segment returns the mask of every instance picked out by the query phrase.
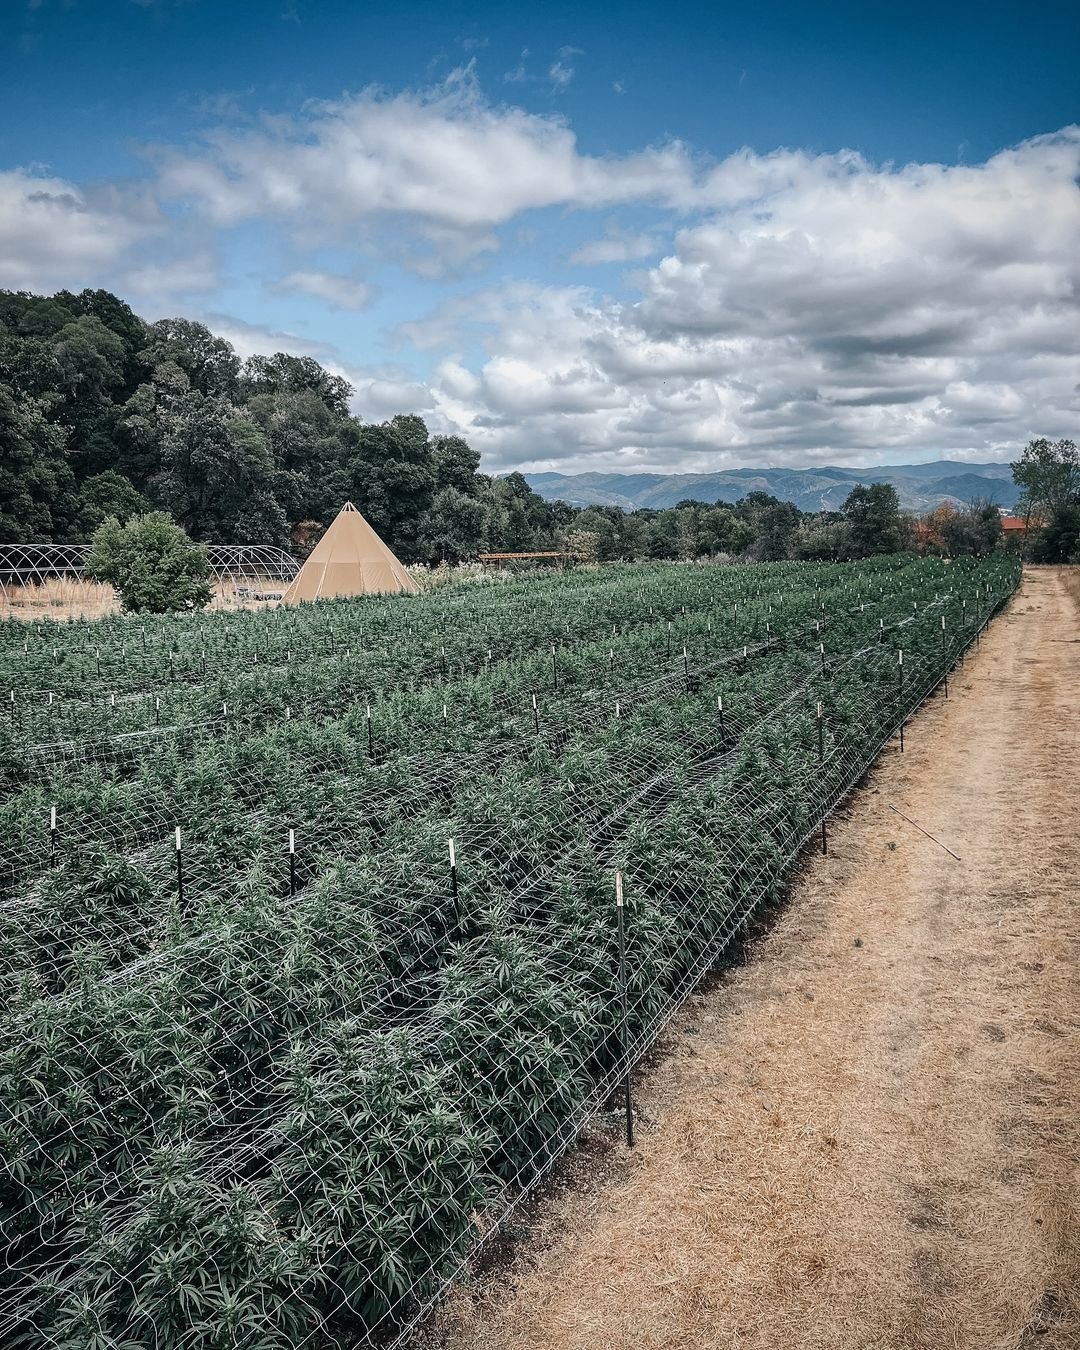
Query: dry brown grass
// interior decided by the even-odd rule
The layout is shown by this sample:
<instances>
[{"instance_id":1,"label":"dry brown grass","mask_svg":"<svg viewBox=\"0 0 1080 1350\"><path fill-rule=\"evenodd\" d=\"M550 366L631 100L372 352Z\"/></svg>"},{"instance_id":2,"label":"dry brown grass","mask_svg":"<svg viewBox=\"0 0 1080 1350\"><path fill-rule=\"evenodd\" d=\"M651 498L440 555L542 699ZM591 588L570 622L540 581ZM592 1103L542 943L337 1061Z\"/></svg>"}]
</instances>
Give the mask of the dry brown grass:
<instances>
[{"instance_id":1,"label":"dry brown grass","mask_svg":"<svg viewBox=\"0 0 1080 1350\"><path fill-rule=\"evenodd\" d=\"M508 1272L452 1299L436 1333L454 1350L714 1350L1019 1350L1080 1348L1080 910L1075 901L1080 858L1080 703L1078 699L1076 574L1039 569L954 681L952 701L939 700L912 723L904 757L891 749L832 832L830 857L810 860L788 909L751 962L690 1003L668 1043L668 1057L639 1088L644 1126L633 1156L613 1145L593 1180L540 1207L532 1234ZM944 840L962 859L958 862L892 813L891 802Z\"/></svg>"},{"instance_id":2,"label":"dry brown grass","mask_svg":"<svg viewBox=\"0 0 1080 1350\"><path fill-rule=\"evenodd\" d=\"M0 617L34 621L40 619L93 619L120 612L119 597L112 586L83 579L62 577L51 579L40 584L17 587L0 587ZM214 610L263 609L274 606L276 602L254 601L238 596L231 581L214 582L212 599L208 608ZM268 584L266 589L278 589L277 585Z\"/></svg>"},{"instance_id":3,"label":"dry brown grass","mask_svg":"<svg viewBox=\"0 0 1080 1350\"><path fill-rule=\"evenodd\" d=\"M1057 569L1061 577L1064 586L1076 605L1080 609L1080 564Z\"/></svg>"}]
</instances>

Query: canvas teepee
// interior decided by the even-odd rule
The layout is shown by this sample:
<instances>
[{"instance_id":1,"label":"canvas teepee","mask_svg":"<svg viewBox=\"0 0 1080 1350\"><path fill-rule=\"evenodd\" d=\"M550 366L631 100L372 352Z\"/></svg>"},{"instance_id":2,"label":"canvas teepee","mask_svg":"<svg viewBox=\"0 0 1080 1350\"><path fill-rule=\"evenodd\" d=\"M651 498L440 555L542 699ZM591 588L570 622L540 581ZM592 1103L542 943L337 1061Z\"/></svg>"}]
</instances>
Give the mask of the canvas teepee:
<instances>
[{"instance_id":1,"label":"canvas teepee","mask_svg":"<svg viewBox=\"0 0 1080 1350\"><path fill-rule=\"evenodd\" d=\"M420 587L351 502L347 502L331 524L286 591L283 600L288 603L325 598L377 593L416 592Z\"/></svg>"}]
</instances>

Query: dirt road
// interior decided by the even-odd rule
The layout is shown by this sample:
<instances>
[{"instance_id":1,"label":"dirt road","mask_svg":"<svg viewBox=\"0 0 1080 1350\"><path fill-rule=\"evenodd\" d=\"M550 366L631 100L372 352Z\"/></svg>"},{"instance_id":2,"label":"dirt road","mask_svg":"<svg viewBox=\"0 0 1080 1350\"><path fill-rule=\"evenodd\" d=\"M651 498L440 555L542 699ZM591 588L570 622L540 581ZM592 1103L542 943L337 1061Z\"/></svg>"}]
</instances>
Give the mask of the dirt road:
<instances>
[{"instance_id":1,"label":"dirt road","mask_svg":"<svg viewBox=\"0 0 1080 1350\"><path fill-rule=\"evenodd\" d=\"M938 698L909 726L906 754L890 748L832 829L830 856L810 862L787 911L747 964L691 1003L668 1042L669 1055L639 1088L644 1123L634 1155L613 1149L591 1183L545 1205L510 1274L479 1295L457 1297L445 1321L452 1350L935 1350L1072 1350L1080 1345L1080 587L1064 571L1030 570L1011 608L951 681L951 701ZM959 855L959 861L888 809L897 806Z\"/></svg>"}]
</instances>

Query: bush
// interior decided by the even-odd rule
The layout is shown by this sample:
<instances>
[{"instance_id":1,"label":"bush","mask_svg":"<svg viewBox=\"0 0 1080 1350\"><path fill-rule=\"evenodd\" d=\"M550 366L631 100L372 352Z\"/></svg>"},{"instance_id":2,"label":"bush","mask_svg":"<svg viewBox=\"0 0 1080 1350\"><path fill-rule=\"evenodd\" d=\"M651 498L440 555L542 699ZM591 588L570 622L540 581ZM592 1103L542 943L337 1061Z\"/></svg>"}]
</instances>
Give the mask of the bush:
<instances>
[{"instance_id":1,"label":"bush","mask_svg":"<svg viewBox=\"0 0 1080 1350\"><path fill-rule=\"evenodd\" d=\"M135 517L122 527L115 517L108 517L94 534L86 569L91 578L114 585L119 594L126 611L159 613L199 609L205 606L211 598L208 557L205 548L194 544L166 513L156 512Z\"/></svg>"}]
</instances>

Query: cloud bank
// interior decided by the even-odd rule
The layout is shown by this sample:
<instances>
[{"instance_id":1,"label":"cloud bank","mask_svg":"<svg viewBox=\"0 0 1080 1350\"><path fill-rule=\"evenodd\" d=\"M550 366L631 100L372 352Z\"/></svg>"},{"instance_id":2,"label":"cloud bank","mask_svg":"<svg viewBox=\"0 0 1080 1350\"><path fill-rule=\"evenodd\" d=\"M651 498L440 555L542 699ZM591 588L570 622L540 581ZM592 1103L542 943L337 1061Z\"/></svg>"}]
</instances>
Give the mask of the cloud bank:
<instances>
[{"instance_id":1,"label":"cloud bank","mask_svg":"<svg viewBox=\"0 0 1080 1350\"><path fill-rule=\"evenodd\" d=\"M923 455L1006 457L1033 434L1077 434L1080 411L1080 127L1036 137L976 165L873 164L855 152L741 151L716 161L673 141L621 155L588 155L565 119L488 101L468 68L432 90L389 95L378 91L308 105L295 115L220 126L192 145L153 147L147 177L138 184L81 186L24 167L0 172L0 285L40 289L110 283L137 302L202 293L213 311L220 242L250 229L279 240L292 266L262 279L288 333L290 295L356 313L394 288L379 271L404 265L436 287L448 267L477 272L473 289L400 318L392 361L360 365L339 349L339 367L356 373L358 411L370 417L415 410L473 440L490 468L530 467L701 470L747 463L869 462ZM545 249L565 262L562 279L518 249L515 278L486 285L481 274L512 229L555 245L569 211L598 223L592 241ZM613 279L611 266L660 261ZM329 247L345 272L320 263Z\"/></svg>"}]
</instances>

